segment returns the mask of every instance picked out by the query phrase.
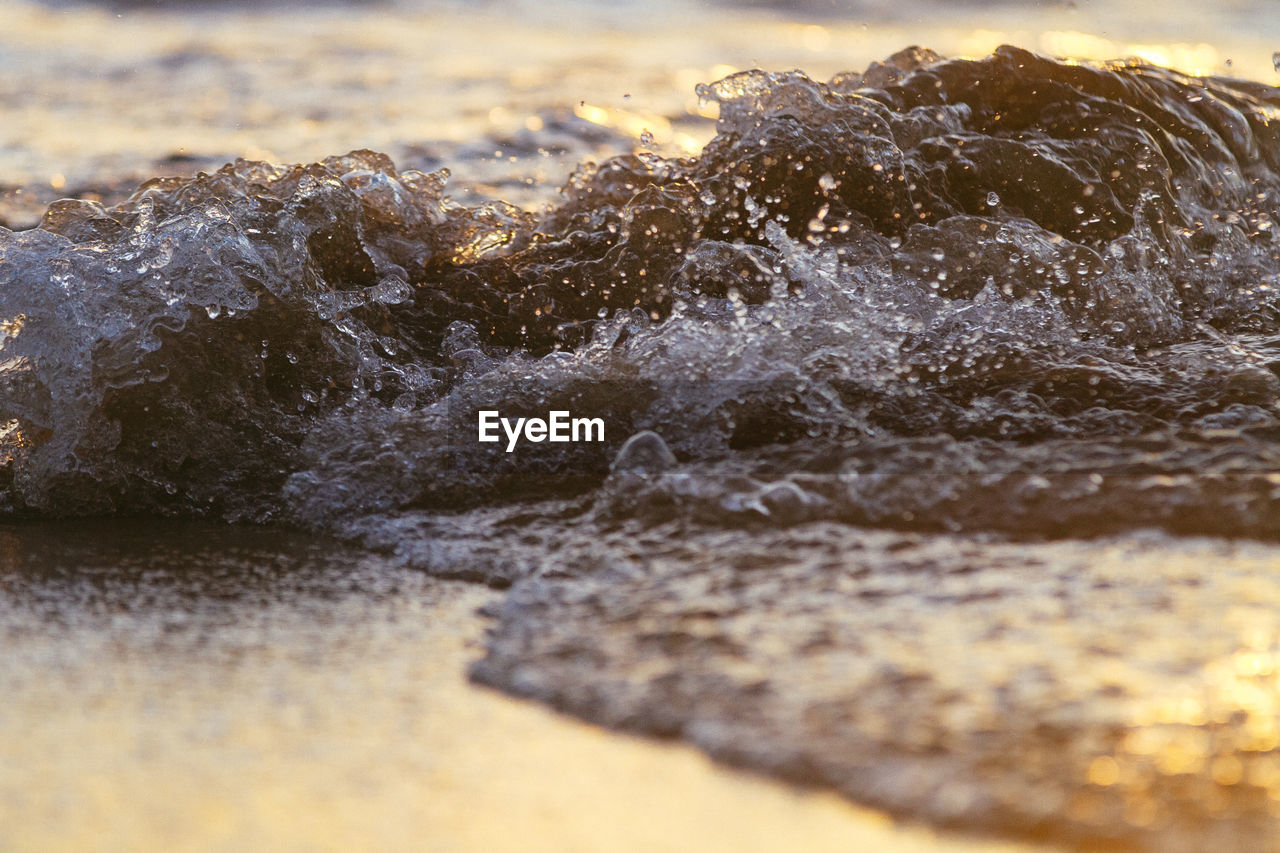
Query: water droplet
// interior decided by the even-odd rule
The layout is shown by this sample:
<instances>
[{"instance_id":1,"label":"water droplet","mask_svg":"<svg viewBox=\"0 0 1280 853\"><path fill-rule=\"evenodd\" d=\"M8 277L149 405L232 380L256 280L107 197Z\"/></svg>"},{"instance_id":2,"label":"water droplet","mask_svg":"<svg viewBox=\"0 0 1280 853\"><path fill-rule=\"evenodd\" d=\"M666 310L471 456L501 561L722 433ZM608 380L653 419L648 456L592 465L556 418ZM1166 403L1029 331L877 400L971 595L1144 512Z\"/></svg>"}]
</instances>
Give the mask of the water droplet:
<instances>
[{"instance_id":1,"label":"water droplet","mask_svg":"<svg viewBox=\"0 0 1280 853\"><path fill-rule=\"evenodd\" d=\"M986 205L993 208L999 206L1000 202L1000 198L998 194L994 192L989 192L986 198Z\"/></svg>"},{"instance_id":2,"label":"water droplet","mask_svg":"<svg viewBox=\"0 0 1280 853\"><path fill-rule=\"evenodd\" d=\"M1276 71L1280 73L1280 50L1272 54L1273 65Z\"/></svg>"},{"instance_id":3,"label":"water droplet","mask_svg":"<svg viewBox=\"0 0 1280 853\"><path fill-rule=\"evenodd\" d=\"M639 140L642 145L646 147L653 147L655 140L654 135L648 129L644 129L640 135Z\"/></svg>"},{"instance_id":4,"label":"water droplet","mask_svg":"<svg viewBox=\"0 0 1280 853\"><path fill-rule=\"evenodd\" d=\"M633 435L625 442L619 451L611 467L612 472L632 471L650 475L659 473L675 465L677 461L660 435L647 429Z\"/></svg>"}]
</instances>

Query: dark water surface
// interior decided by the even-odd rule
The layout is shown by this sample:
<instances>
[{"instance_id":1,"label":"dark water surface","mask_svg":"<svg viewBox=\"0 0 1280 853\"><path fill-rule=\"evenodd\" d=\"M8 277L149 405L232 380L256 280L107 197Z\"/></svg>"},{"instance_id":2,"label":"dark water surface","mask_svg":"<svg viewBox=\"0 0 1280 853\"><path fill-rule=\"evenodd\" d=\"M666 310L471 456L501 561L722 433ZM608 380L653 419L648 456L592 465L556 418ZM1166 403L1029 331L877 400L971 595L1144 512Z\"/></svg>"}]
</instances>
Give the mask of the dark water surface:
<instances>
[{"instance_id":1,"label":"dark water surface","mask_svg":"<svg viewBox=\"0 0 1280 853\"><path fill-rule=\"evenodd\" d=\"M637 150L578 168L546 207L450 196L444 172L401 166L369 149L298 166L246 159L189 177L155 178L114 206L83 198L54 202L35 229L0 231L0 507L13 521L117 515L281 524L331 539L246 541L275 595L306 597L307 584L368 591L425 573L509 588L474 679L617 728L686 739L722 759L942 826L1019 838L1159 850L1272 849L1280 842L1280 697L1277 552L1280 506L1280 89L1228 76L1195 77L1140 62L1080 63L1004 46L985 58L949 60L919 47L823 82L799 72L740 71L697 90L720 117L706 146L668 120L661 145L645 126ZM559 409L604 420L601 444L525 444L512 453L474 441L477 410L527 416ZM220 586L224 555L202 568L200 542L171 531L177 591L191 585L214 617L235 621L244 571ZM542 114L512 143L536 150L579 133L594 115L583 100L575 114ZM122 582L131 559L97 544L73 561L78 584ZM20 597L42 587L39 573L14 568L5 590Z\"/></svg>"}]
</instances>

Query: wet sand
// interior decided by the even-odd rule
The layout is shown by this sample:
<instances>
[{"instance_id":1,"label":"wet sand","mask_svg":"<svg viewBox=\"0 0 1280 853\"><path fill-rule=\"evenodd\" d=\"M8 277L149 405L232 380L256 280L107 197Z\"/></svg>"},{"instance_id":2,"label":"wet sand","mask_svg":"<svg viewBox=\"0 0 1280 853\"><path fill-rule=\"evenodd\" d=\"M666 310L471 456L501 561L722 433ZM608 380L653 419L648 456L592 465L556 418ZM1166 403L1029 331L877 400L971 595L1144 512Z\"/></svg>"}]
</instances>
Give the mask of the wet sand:
<instances>
[{"instance_id":1,"label":"wet sand","mask_svg":"<svg viewBox=\"0 0 1280 853\"><path fill-rule=\"evenodd\" d=\"M653 851L1018 850L1018 844L938 837L932 830L902 825L827 793L808 792L716 766L691 747L618 735L466 682L488 620L476 613L501 595L472 584L440 581L297 535L184 525L76 525L0 529L0 695L0 850L212 850Z\"/></svg>"}]
</instances>

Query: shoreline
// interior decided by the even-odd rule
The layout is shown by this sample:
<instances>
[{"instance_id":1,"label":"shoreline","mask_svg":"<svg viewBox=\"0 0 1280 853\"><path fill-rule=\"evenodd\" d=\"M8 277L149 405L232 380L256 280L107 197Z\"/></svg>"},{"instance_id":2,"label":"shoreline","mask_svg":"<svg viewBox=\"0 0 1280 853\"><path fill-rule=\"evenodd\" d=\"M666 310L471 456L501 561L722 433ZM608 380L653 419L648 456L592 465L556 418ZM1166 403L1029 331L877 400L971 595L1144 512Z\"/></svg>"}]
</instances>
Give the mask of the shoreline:
<instances>
[{"instance_id":1,"label":"shoreline","mask_svg":"<svg viewBox=\"0 0 1280 853\"><path fill-rule=\"evenodd\" d=\"M7 701L0 713L0 818L7 850L232 850L247 842L274 849L422 849L468 851L886 849L909 851L1012 851L1044 848L937 833L925 827L900 824L828 792L808 791L718 766L692 746L658 742L612 732L467 682L465 672L490 621L476 611L503 595L472 583L435 580L349 551L309 569L306 559L266 582L257 561L269 537L231 531L189 567L164 563L200 526L161 531L154 549L143 534L106 543L99 553L130 568L119 574L83 566L85 546L48 545L43 556L46 613L30 603L41 596L8 595L0 604L0 634L8 648L0 680ZM221 602L213 595L179 590L216 569L216 560L236 561L250 599ZM369 589L328 588L337 563L355 559L349 575ZM0 575L10 590L37 575L40 565L16 570L11 560ZM8 526L7 554L19 555L21 526Z\"/></svg>"}]
</instances>

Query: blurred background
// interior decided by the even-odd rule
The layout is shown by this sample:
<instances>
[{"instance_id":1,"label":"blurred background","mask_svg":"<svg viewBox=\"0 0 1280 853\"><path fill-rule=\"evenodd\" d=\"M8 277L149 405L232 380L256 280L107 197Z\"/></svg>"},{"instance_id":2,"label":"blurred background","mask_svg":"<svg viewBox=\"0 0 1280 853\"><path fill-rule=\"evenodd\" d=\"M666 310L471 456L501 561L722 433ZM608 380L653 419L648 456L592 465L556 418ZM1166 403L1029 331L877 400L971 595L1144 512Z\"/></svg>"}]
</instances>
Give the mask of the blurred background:
<instances>
[{"instance_id":1,"label":"blurred background","mask_svg":"<svg viewBox=\"0 0 1280 853\"><path fill-rule=\"evenodd\" d=\"M1280 84L1280 5L1271 0L1124 2L932 2L928 0L802 0L798 2L703 2L699 0L487 2L432 0L332 3L127 2L87 3L2 0L0 12L0 225L32 226L49 201L68 194L113 201L148 177L214 168L238 156L295 163L366 147L389 153L401 167L452 169L452 192L463 200L495 196L526 206L544 204L575 163L645 144L665 154L696 152L712 132L711 112L698 103L693 86L744 68L801 69L824 79L918 43L950 56L982 55L1004 42L1052 55L1094 59L1133 57L1199 74L1235 75Z\"/></svg>"}]
</instances>

